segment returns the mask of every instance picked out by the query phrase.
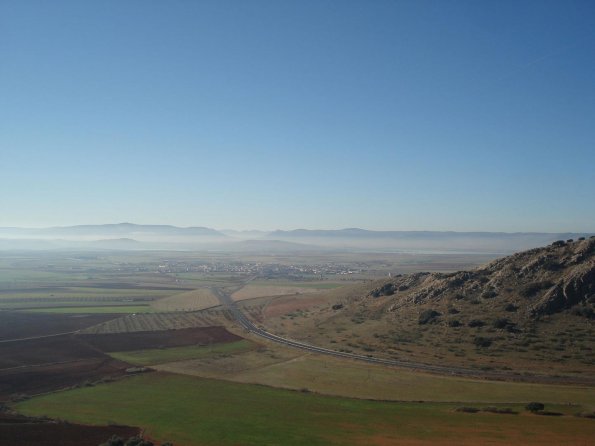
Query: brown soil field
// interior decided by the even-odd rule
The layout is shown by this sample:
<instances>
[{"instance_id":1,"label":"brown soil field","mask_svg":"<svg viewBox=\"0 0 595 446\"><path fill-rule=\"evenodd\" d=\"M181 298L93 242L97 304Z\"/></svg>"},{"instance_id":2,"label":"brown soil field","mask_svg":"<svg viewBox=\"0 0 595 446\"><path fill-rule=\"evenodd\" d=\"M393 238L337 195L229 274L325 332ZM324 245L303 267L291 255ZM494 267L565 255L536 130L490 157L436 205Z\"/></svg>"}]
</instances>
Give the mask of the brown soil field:
<instances>
[{"instance_id":1,"label":"brown soil field","mask_svg":"<svg viewBox=\"0 0 595 446\"><path fill-rule=\"evenodd\" d=\"M12 395L22 394L31 395L67 388L87 382L94 382L107 378L125 375L125 371L129 364L113 359L74 335L59 335L34 339L0 342L0 400L10 399Z\"/></svg>"},{"instance_id":2,"label":"brown soil field","mask_svg":"<svg viewBox=\"0 0 595 446\"><path fill-rule=\"evenodd\" d=\"M0 438L3 444L15 446L95 446L106 441L114 434L122 438L129 438L140 433L140 428L128 426L94 426L52 421L0 413Z\"/></svg>"},{"instance_id":3,"label":"brown soil field","mask_svg":"<svg viewBox=\"0 0 595 446\"><path fill-rule=\"evenodd\" d=\"M60 335L41 338L0 343L0 370L17 367L69 362L83 359L100 358L105 356L100 351L86 344L79 339L72 335Z\"/></svg>"},{"instance_id":4,"label":"brown soil field","mask_svg":"<svg viewBox=\"0 0 595 446\"><path fill-rule=\"evenodd\" d=\"M130 367L129 364L107 357L94 358L64 363L24 367L0 370L0 401L9 400L14 395L34 395L67 388L89 382L94 382L109 378L124 376L126 368Z\"/></svg>"},{"instance_id":5,"label":"brown soil field","mask_svg":"<svg viewBox=\"0 0 595 446\"><path fill-rule=\"evenodd\" d=\"M54 334L70 332L86 328L106 321L114 318L114 315L104 314L91 314L87 315L83 314L72 315L64 314L55 314L33 313L9 311L0 311L0 340L17 339Z\"/></svg>"},{"instance_id":6,"label":"brown soil field","mask_svg":"<svg viewBox=\"0 0 595 446\"><path fill-rule=\"evenodd\" d=\"M237 341L243 338L227 331L224 327L218 326L213 326L209 327L199 327L176 330L121 333L95 334L80 334L75 337L105 352L130 351L136 350L177 347L200 344L205 345L212 343L221 343Z\"/></svg>"}]
</instances>

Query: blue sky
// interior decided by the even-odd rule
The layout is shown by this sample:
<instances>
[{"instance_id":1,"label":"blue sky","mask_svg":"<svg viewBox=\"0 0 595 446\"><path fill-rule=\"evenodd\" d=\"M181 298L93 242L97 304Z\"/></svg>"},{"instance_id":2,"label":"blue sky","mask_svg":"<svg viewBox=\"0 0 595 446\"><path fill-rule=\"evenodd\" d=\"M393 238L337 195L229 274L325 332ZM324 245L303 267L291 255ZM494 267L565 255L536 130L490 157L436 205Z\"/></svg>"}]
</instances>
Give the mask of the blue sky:
<instances>
[{"instance_id":1,"label":"blue sky","mask_svg":"<svg viewBox=\"0 0 595 446\"><path fill-rule=\"evenodd\" d=\"M528 231L595 231L595 3L591 1L234 1L4 1L0 5L0 226L37 226L130 221L245 229L365 227L370 229Z\"/></svg>"}]
</instances>

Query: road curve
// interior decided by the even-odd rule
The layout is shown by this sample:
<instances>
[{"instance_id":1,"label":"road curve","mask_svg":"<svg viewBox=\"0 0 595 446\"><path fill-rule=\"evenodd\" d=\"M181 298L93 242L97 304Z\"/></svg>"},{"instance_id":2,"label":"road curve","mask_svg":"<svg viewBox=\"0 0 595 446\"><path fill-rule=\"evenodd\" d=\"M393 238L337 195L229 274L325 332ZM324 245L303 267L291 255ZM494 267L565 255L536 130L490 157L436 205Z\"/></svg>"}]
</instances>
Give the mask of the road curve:
<instances>
[{"instance_id":1,"label":"road curve","mask_svg":"<svg viewBox=\"0 0 595 446\"><path fill-rule=\"evenodd\" d=\"M240 309L230 295L218 288L211 288L223 306L227 308L238 323L249 332L268 340L287 346L300 349L304 351L360 361L368 363L405 368L416 371L422 371L450 375L497 380L537 382L550 383L571 383L593 385L595 381L591 379L553 377L545 375L521 375L516 373L488 372L464 368L440 366L393 359L388 359L337 351L278 336L254 325Z\"/></svg>"}]
</instances>

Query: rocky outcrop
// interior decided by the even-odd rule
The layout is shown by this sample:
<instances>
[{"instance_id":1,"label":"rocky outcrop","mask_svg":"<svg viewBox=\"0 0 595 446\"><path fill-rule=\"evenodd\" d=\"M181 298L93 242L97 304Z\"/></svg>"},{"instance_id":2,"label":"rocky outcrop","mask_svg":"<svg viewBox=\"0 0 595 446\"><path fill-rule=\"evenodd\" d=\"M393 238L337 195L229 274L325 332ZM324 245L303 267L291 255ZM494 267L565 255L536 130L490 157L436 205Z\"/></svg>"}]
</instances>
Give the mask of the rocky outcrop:
<instances>
[{"instance_id":1,"label":"rocky outcrop","mask_svg":"<svg viewBox=\"0 0 595 446\"><path fill-rule=\"evenodd\" d=\"M595 296L595 262L589 262L575 267L547 292L543 296L533 308L532 313L538 316L555 313L572 307L580 303L586 302L593 296Z\"/></svg>"},{"instance_id":2,"label":"rocky outcrop","mask_svg":"<svg viewBox=\"0 0 595 446\"><path fill-rule=\"evenodd\" d=\"M502 308L514 308L523 314L535 317L557 313L574 307L580 303L595 311L595 238L574 241L565 241L541 248L534 249L496 260L481 268L471 271L462 271L450 274L438 273L421 273L399 276L379 286L369 294L374 297L387 296L389 301L385 309L389 312L396 312L405 305L422 305L440 301L455 302L463 299L476 304L489 302Z\"/></svg>"}]
</instances>

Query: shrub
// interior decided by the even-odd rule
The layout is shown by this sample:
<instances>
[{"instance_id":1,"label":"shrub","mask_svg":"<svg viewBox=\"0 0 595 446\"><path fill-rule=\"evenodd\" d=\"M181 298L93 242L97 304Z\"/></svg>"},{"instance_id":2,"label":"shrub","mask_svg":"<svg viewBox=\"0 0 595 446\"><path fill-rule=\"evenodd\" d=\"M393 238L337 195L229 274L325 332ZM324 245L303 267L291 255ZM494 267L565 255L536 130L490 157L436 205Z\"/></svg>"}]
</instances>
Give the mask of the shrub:
<instances>
[{"instance_id":1,"label":"shrub","mask_svg":"<svg viewBox=\"0 0 595 446\"><path fill-rule=\"evenodd\" d=\"M448 326L451 327L460 327L462 325L460 321L455 319L448 321Z\"/></svg>"},{"instance_id":2,"label":"shrub","mask_svg":"<svg viewBox=\"0 0 595 446\"><path fill-rule=\"evenodd\" d=\"M482 409L482 411L491 413L502 414L515 414L519 413L515 411L510 408L487 407L486 407Z\"/></svg>"},{"instance_id":3,"label":"shrub","mask_svg":"<svg viewBox=\"0 0 595 446\"><path fill-rule=\"evenodd\" d=\"M457 309L453 307L451 307L448 309L448 313L451 314L457 314L461 312Z\"/></svg>"},{"instance_id":4,"label":"shrub","mask_svg":"<svg viewBox=\"0 0 595 446\"><path fill-rule=\"evenodd\" d=\"M442 314L432 309L427 309L422 312L419 316L418 323L421 325L435 322L436 318L440 316Z\"/></svg>"},{"instance_id":5,"label":"shrub","mask_svg":"<svg viewBox=\"0 0 595 446\"><path fill-rule=\"evenodd\" d=\"M531 412L535 412L544 410L545 406L543 403L537 402L529 402L525 407L526 410Z\"/></svg>"},{"instance_id":6,"label":"shrub","mask_svg":"<svg viewBox=\"0 0 595 446\"><path fill-rule=\"evenodd\" d=\"M454 410L458 412L471 413L476 413L480 411L478 408L470 407L462 406L464 407L459 407Z\"/></svg>"},{"instance_id":7,"label":"shrub","mask_svg":"<svg viewBox=\"0 0 595 446\"><path fill-rule=\"evenodd\" d=\"M512 323L506 318L497 318L493 323L494 328L501 329L503 329L510 325Z\"/></svg>"},{"instance_id":8,"label":"shrub","mask_svg":"<svg viewBox=\"0 0 595 446\"><path fill-rule=\"evenodd\" d=\"M394 285L390 283L386 284L380 289L381 294L384 295L389 296L394 294Z\"/></svg>"},{"instance_id":9,"label":"shrub","mask_svg":"<svg viewBox=\"0 0 595 446\"><path fill-rule=\"evenodd\" d=\"M544 287L541 282L532 282L520 288L520 294L524 297L531 297L537 294Z\"/></svg>"},{"instance_id":10,"label":"shrub","mask_svg":"<svg viewBox=\"0 0 595 446\"><path fill-rule=\"evenodd\" d=\"M511 303L510 303L505 306L504 310L508 312L516 312L518 309L519 308L515 305Z\"/></svg>"},{"instance_id":11,"label":"shrub","mask_svg":"<svg viewBox=\"0 0 595 446\"><path fill-rule=\"evenodd\" d=\"M481 297L485 299L489 299L494 298L498 296L497 292L494 290L485 290L481 295Z\"/></svg>"},{"instance_id":12,"label":"shrub","mask_svg":"<svg viewBox=\"0 0 595 446\"><path fill-rule=\"evenodd\" d=\"M489 338L479 336L474 338L474 343L477 347L486 348L491 346L493 341Z\"/></svg>"},{"instance_id":13,"label":"shrub","mask_svg":"<svg viewBox=\"0 0 595 446\"><path fill-rule=\"evenodd\" d=\"M566 242L563 240L559 240L552 243L552 246L559 247L565 246Z\"/></svg>"},{"instance_id":14,"label":"shrub","mask_svg":"<svg viewBox=\"0 0 595 446\"><path fill-rule=\"evenodd\" d=\"M468 324L469 327L481 327L485 325L485 322L481 320L475 319L472 320L468 322Z\"/></svg>"},{"instance_id":15,"label":"shrub","mask_svg":"<svg viewBox=\"0 0 595 446\"><path fill-rule=\"evenodd\" d=\"M590 307L582 306L578 306L580 307L576 307L572 310L572 314L590 319L595 319L595 311Z\"/></svg>"}]
</instances>

